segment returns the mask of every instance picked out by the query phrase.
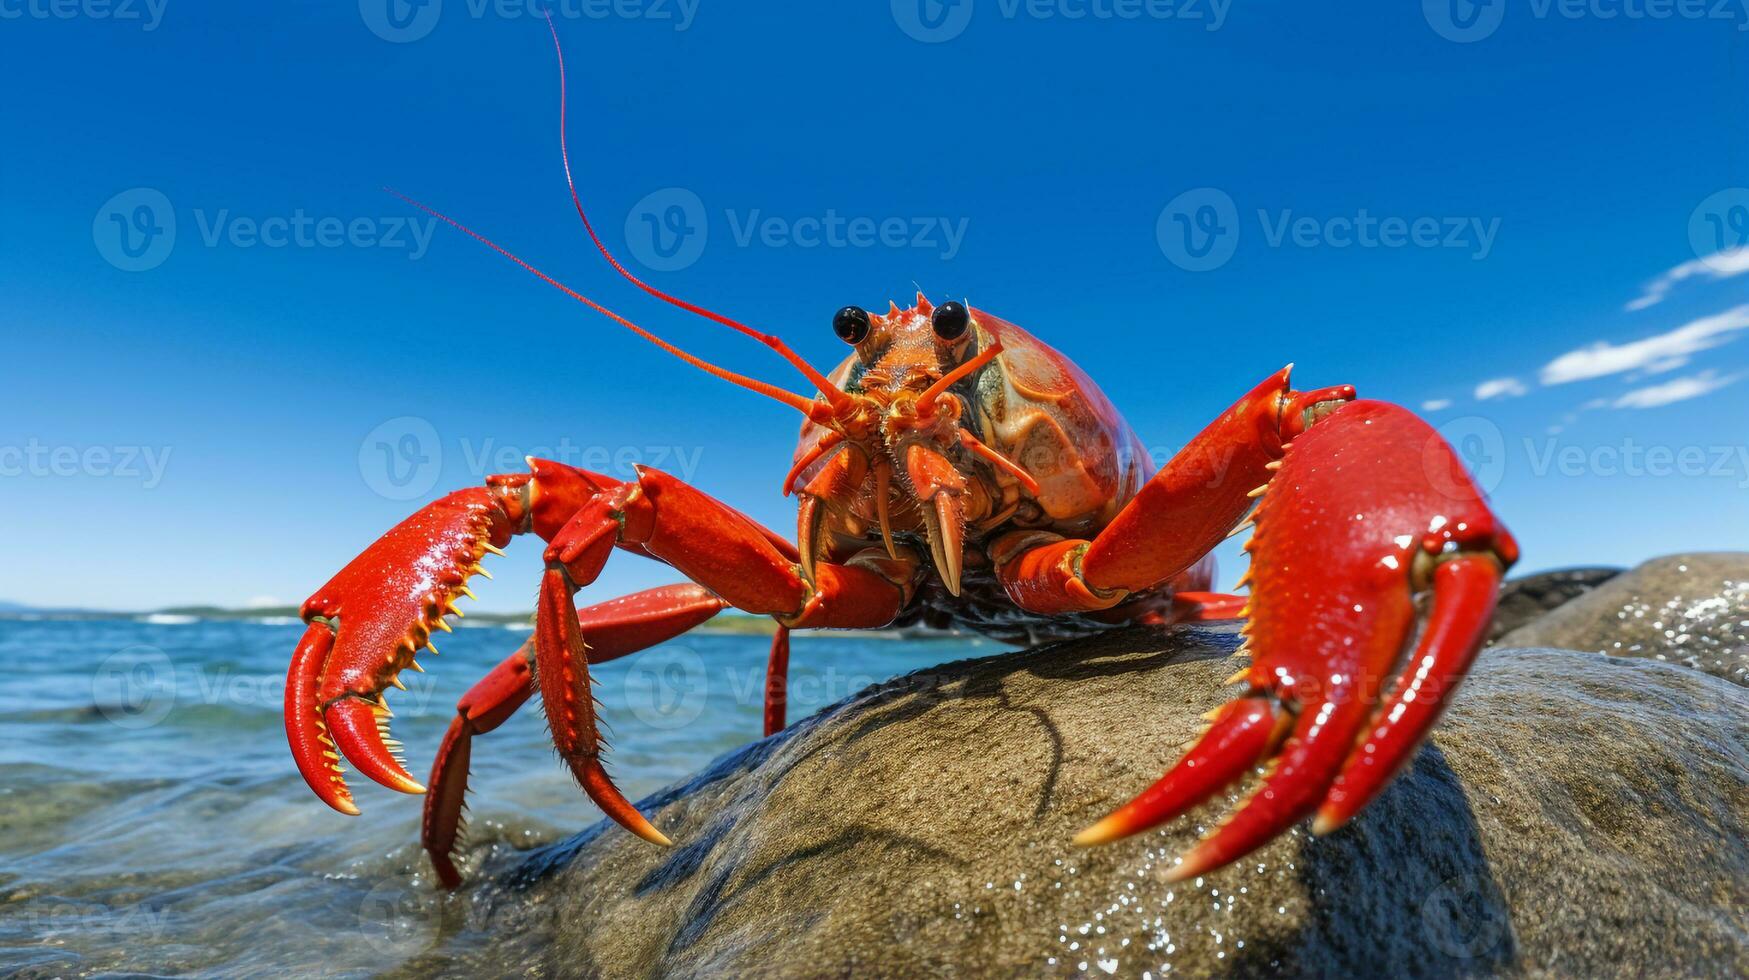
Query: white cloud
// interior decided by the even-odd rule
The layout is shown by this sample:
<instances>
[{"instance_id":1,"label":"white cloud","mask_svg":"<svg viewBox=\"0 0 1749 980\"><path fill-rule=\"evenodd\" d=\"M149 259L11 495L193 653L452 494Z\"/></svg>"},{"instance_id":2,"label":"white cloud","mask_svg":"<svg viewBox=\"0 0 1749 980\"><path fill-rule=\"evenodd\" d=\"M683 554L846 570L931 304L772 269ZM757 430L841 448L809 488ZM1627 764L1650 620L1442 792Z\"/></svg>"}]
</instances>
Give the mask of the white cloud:
<instances>
[{"instance_id":1,"label":"white cloud","mask_svg":"<svg viewBox=\"0 0 1749 980\"><path fill-rule=\"evenodd\" d=\"M1498 398L1523 396L1528 393L1528 389L1519 379L1512 377L1504 377L1485 381L1476 387L1474 395L1478 400L1486 401Z\"/></svg>"},{"instance_id":2,"label":"white cloud","mask_svg":"<svg viewBox=\"0 0 1749 980\"><path fill-rule=\"evenodd\" d=\"M245 607L251 609L266 608L293 605L273 596L261 595L252 597L246 601Z\"/></svg>"},{"instance_id":3,"label":"white cloud","mask_svg":"<svg viewBox=\"0 0 1749 980\"><path fill-rule=\"evenodd\" d=\"M1632 371L1659 373L1687 365L1692 354L1728 343L1734 334L1749 328L1749 304L1743 304L1718 314L1697 319L1670 332L1619 345L1602 341L1564 354L1551 361L1540 370L1539 379L1544 385L1554 385ZM1485 397L1478 388L1478 398Z\"/></svg>"},{"instance_id":4,"label":"white cloud","mask_svg":"<svg viewBox=\"0 0 1749 980\"><path fill-rule=\"evenodd\" d=\"M1453 403L1451 399L1431 399L1422 402L1422 410L1428 412L1437 412L1451 407Z\"/></svg>"},{"instance_id":5,"label":"white cloud","mask_svg":"<svg viewBox=\"0 0 1749 980\"><path fill-rule=\"evenodd\" d=\"M1669 270L1647 284L1641 296L1628 303L1624 309L1630 311L1642 310L1663 301L1678 284L1688 279L1700 276L1716 281L1749 272L1749 245L1722 251L1683 263Z\"/></svg>"},{"instance_id":6,"label":"white cloud","mask_svg":"<svg viewBox=\"0 0 1749 980\"><path fill-rule=\"evenodd\" d=\"M1709 370L1696 375L1679 378L1657 385L1637 389L1624 393L1609 404L1617 409L1641 409L1659 407L1703 396L1732 385L1742 378L1741 374L1721 377Z\"/></svg>"}]
</instances>

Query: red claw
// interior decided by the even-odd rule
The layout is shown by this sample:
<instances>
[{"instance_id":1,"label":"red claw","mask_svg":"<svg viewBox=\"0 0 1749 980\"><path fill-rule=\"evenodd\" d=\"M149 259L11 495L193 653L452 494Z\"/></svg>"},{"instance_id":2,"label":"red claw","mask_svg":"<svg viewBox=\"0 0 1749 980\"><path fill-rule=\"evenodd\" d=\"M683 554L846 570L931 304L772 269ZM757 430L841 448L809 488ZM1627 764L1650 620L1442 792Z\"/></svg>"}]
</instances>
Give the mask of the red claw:
<instances>
[{"instance_id":1,"label":"red claw","mask_svg":"<svg viewBox=\"0 0 1749 980\"><path fill-rule=\"evenodd\" d=\"M387 735L388 710L384 695L421 648L428 647L433 629L449 630L442 617L460 613L453 607L486 553L506 544L522 517L525 479L509 478L490 486L459 491L433 502L380 538L305 602L301 613L309 624L288 672L285 709L286 732L299 770L317 796L347 815L359 812L338 766L341 754L367 776L389 788L408 793L423 793L425 788L407 773Z\"/></svg>"},{"instance_id":2,"label":"red claw","mask_svg":"<svg viewBox=\"0 0 1749 980\"><path fill-rule=\"evenodd\" d=\"M1076 838L1079 843L1099 843L1135 833L1180 815L1263 763L1270 769L1258 789L1231 818L1184 856L1168 877L1175 881L1206 873L1242 857L1317 811L1316 833L1331 831L1364 807L1410 759L1447 704L1483 642L1503 570L1516 558L1516 544L1495 519L1449 447L1427 425L1402 408L1359 400L1330 407L1324 395L1346 395L1334 388L1291 406L1311 427L1292 440L1256 514L1257 533L1251 544L1251 617L1244 630L1254 663L1239 675L1250 692L1221 711L1205 736L1155 786ZM1432 587L1435 606L1419 648L1398 678L1402 650L1414 631L1413 592Z\"/></svg>"}]
</instances>

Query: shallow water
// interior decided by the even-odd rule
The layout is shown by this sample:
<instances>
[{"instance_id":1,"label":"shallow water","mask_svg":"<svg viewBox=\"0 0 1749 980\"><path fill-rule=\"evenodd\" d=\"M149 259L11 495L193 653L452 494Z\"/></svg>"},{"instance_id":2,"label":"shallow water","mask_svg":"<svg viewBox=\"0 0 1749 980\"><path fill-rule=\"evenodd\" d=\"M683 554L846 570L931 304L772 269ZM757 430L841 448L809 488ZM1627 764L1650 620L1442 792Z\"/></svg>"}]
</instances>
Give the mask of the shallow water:
<instances>
[{"instance_id":1,"label":"shallow water","mask_svg":"<svg viewBox=\"0 0 1749 980\"><path fill-rule=\"evenodd\" d=\"M368 975L404 965L441 970L457 939L434 951L422 933L436 899L417 839L420 802L351 778L363 816L347 819L317 802L295 772L282 734L281 703L285 666L302 624L222 621L0 621L0 922L0 972L48 976L113 972L278 976L293 972ZM696 634L593 670L612 742L609 763L627 796L638 800L760 734L766 638ZM498 851L532 847L567 835L601 818L554 757L537 705L474 744L470 831L473 839ZM790 717L792 721L887 677L929 665L1002 649L979 639L905 643L851 634L799 635L792 652ZM459 629L391 701L412 771L426 772L458 696L527 635L506 628Z\"/></svg>"}]
</instances>

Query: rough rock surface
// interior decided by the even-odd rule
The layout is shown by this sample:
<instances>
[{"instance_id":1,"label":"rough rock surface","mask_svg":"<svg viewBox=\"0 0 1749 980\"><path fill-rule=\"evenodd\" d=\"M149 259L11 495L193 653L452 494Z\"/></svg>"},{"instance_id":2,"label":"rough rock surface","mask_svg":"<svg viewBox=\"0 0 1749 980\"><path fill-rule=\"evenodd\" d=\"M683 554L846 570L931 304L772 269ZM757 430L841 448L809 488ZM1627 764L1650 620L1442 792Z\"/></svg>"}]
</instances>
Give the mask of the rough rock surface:
<instances>
[{"instance_id":1,"label":"rough rock surface","mask_svg":"<svg viewBox=\"0 0 1749 980\"><path fill-rule=\"evenodd\" d=\"M1614 578L1498 639L1501 646L1550 647L1605 653L1613 656L1647 658L1683 664L1749 686L1749 553L1697 553L1656 559Z\"/></svg>"},{"instance_id":2,"label":"rough rock surface","mask_svg":"<svg viewBox=\"0 0 1749 980\"><path fill-rule=\"evenodd\" d=\"M489 948L447 968L604 976L1385 975L1749 975L1749 690L1677 665L1556 650L1489 649L1416 764L1350 826L1319 840L1298 829L1236 866L1176 887L1161 881L1172 860L1238 797L1108 848L1074 849L1069 836L1156 778L1197 731L1198 715L1231 696L1221 682L1241 664L1227 630L1123 630L1092 640L951 665L887 682L722 760L690 781L643 803L677 847L662 851L602 825L546 849L491 862L481 883L457 899L475 920L496 923Z\"/></svg>"},{"instance_id":3,"label":"rough rock surface","mask_svg":"<svg viewBox=\"0 0 1749 980\"><path fill-rule=\"evenodd\" d=\"M1618 576L1623 572L1621 568L1589 567L1554 571L1512 579L1502 586L1498 606L1490 631L1489 642L1494 642ZM1543 644L1513 644L1521 646L1534 646Z\"/></svg>"}]
</instances>

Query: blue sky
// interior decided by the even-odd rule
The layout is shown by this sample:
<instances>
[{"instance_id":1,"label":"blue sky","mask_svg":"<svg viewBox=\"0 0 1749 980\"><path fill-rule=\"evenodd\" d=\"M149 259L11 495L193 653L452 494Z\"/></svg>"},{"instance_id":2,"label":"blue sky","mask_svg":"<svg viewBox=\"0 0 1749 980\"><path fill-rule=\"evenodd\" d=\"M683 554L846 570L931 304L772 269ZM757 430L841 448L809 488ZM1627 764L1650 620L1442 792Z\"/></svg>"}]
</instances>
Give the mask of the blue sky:
<instances>
[{"instance_id":1,"label":"blue sky","mask_svg":"<svg viewBox=\"0 0 1749 980\"><path fill-rule=\"evenodd\" d=\"M1472 455L1533 569L1747 545L1749 317L1749 205L1748 16L1651 18L1639 3L1435 0L1338 13L1293 3L974 0L840 4L569 0L558 7L572 72L572 139L580 185L609 241L662 286L781 334L822 367L844 354L828 323L836 307L910 296L964 297L1047 338L1095 376L1152 448L1165 455L1268 372L1294 360L1303 385L1354 382L1364 394L1422 407ZM793 504L776 493L795 438L793 412L690 371L447 229L433 229L377 188L388 183L452 212L597 298L717 362L795 387L788 368L750 342L637 295L594 256L568 208L556 144L557 89L546 29L520 2L230 4L207 0L0 0L0 215L0 321L9 369L0 393L0 504L12 531L0 600L116 608L301 599L370 540L423 501L536 451L611 470L635 459L677 472L780 530L793 528ZM486 608L528 608L539 548L524 543L481 593ZM672 572L628 557L610 565L599 595L672 580Z\"/></svg>"}]
</instances>

